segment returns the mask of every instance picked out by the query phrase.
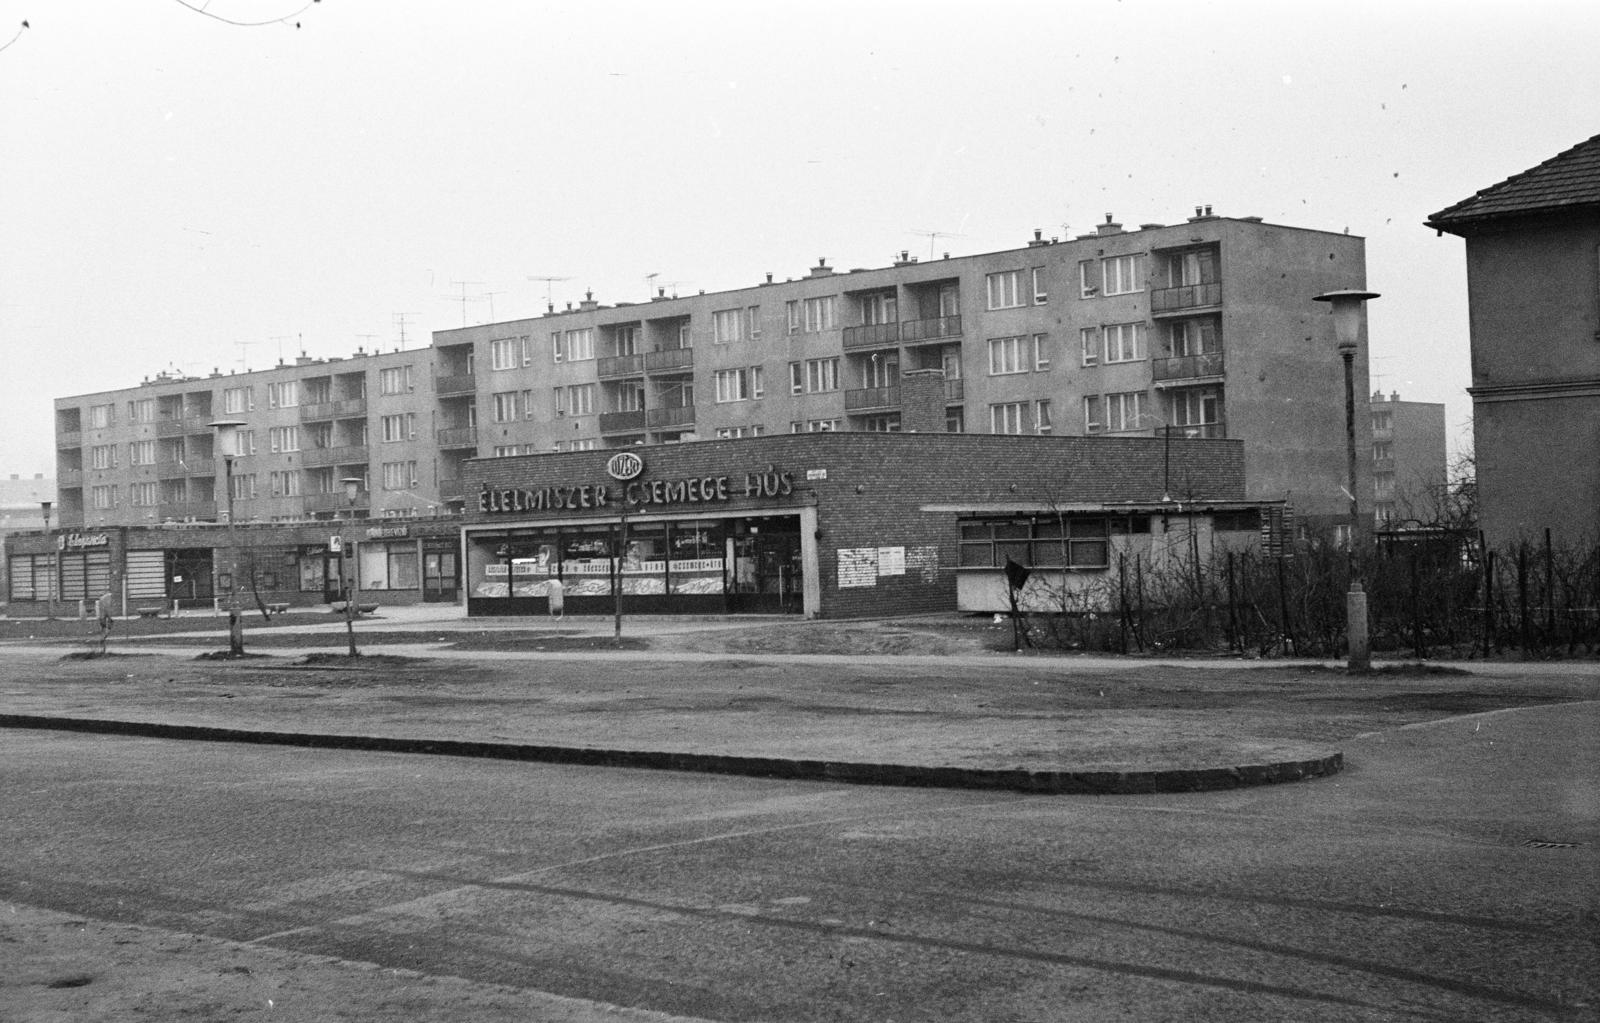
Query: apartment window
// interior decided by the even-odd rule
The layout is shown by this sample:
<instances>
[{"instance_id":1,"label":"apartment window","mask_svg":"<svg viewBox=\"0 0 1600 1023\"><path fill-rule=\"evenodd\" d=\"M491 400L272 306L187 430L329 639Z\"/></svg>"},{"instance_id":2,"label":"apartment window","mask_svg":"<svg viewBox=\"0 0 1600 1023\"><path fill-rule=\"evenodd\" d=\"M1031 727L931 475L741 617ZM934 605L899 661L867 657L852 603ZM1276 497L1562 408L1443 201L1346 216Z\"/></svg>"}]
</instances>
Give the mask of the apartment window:
<instances>
[{"instance_id":1,"label":"apartment window","mask_svg":"<svg viewBox=\"0 0 1600 1023\"><path fill-rule=\"evenodd\" d=\"M415 421L416 417L415 413L385 415L381 419L382 441L387 442L397 442L415 438L416 434Z\"/></svg>"},{"instance_id":2,"label":"apartment window","mask_svg":"<svg viewBox=\"0 0 1600 1023\"><path fill-rule=\"evenodd\" d=\"M1024 373L1028 371L1028 364L1024 360L1024 344L1026 339L1020 336L996 338L989 340L989 375L998 375Z\"/></svg>"},{"instance_id":3,"label":"apartment window","mask_svg":"<svg viewBox=\"0 0 1600 1023\"><path fill-rule=\"evenodd\" d=\"M1210 319L1172 321L1167 326L1167 343L1172 355L1176 357L1188 357L1220 352L1217 323Z\"/></svg>"},{"instance_id":4,"label":"apartment window","mask_svg":"<svg viewBox=\"0 0 1600 1023\"><path fill-rule=\"evenodd\" d=\"M417 466L416 461L400 461L382 463L382 485L384 490L406 490L417 484L416 470Z\"/></svg>"},{"instance_id":5,"label":"apartment window","mask_svg":"<svg viewBox=\"0 0 1600 1023\"><path fill-rule=\"evenodd\" d=\"M114 421L114 404L103 404L89 407L89 421L91 429L98 429L110 427Z\"/></svg>"},{"instance_id":6,"label":"apartment window","mask_svg":"<svg viewBox=\"0 0 1600 1023\"><path fill-rule=\"evenodd\" d=\"M1208 427L1217 425L1220 421L1220 393L1214 388L1171 390L1168 399L1169 422L1172 426L1197 427Z\"/></svg>"},{"instance_id":7,"label":"apartment window","mask_svg":"<svg viewBox=\"0 0 1600 1023\"><path fill-rule=\"evenodd\" d=\"M1096 264L1094 260L1084 260L1079 262L1080 299L1094 298L1099 292L1099 277L1096 271Z\"/></svg>"},{"instance_id":8,"label":"apartment window","mask_svg":"<svg viewBox=\"0 0 1600 1023\"><path fill-rule=\"evenodd\" d=\"M558 412L573 415L593 415L596 385L591 383L573 385L555 388L556 408Z\"/></svg>"},{"instance_id":9,"label":"apartment window","mask_svg":"<svg viewBox=\"0 0 1600 1023\"><path fill-rule=\"evenodd\" d=\"M1022 402L1007 403L990 405L991 425L991 433L1019 435L1024 433L1024 421L1028 403Z\"/></svg>"},{"instance_id":10,"label":"apartment window","mask_svg":"<svg viewBox=\"0 0 1600 1023\"><path fill-rule=\"evenodd\" d=\"M753 425L717 428L715 435L717 439L735 439L747 437L758 437L764 435L764 429L760 424Z\"/></svg>"},{"instance_id":11,"label":"apartment window","mask_svg":"<svg viewBox=\"0 0 1600 1023\"><path fill-rule=\"evenodd\" d=\"M343 492L335 477L335 470L331 467L307 470L306 475L310 480L312 492L318 494L333 494Z\"/></svg>"},{"instance_id":12,"label":"apartment window","mask_svg":"<svg viewBox=\"0 0 1600 1023\"><path fill-rule=\"evenodd\" d=\"M269 449L274 452L294 452L300 450L298 426L284 426L269 428Z\"/></svg>"},{"instance_id":13,"label":"apartment window","mask_svg":"<svg viewBox=\"0 0 1600 1023\"><path fill-rule=\"evenodd\" d=\"M552 332L553 357L555 362L592 360L594 356L593 331L591 327L561 332Z\"/></svg>"},{"instance_id":14,"label":"apartment window","mask_svg":"<svg viewBox=\"0 0 1600 1023\"><path fill-rule=\"evenodd\" d=\"M884 414L869 416L862 419L860 429L865 432L901 432L901 418L899 413Z\"/></svg>"},{"instance_id":15,"label":"apartment window","mask_svg":"<svg viewBox=\"0 0 1600 1023\"><path fill-rule=\"evenodd\" d=\"M764 397L765 390L764 381L764 369L760 366L751 366L749 370L749 381L751 396L755 400Z\"/></svg>"},{"instance_id":16,"label":"apartment window","mask_svg":"<svg viewBox=\"0 0 1600 1023\"><path fill-rule=\"evenodd\" d=\"M1048 371L1051 367L1051 357L1047 334L1033 334L1032 339L1034 367L1035 371Z\"/></svg>"},{"instance_id":17,"label":"apartment window","mask_svg":"<svg viewBox=\"0 0 1600 1023\"><path fill-rule=\"evenodd\" d=\"M1041 399L1034 402L1035 422L1035 429L1038 434L1043 435L1051 434L1053 428L1052 419L1052 402L1048 399Z\"/></svg>"},{"instance_id":18,"label":"apartment window","mask_svg":"<svg viewBox=\"0 0 1600 1023\"><path fill-rule=\"evenodd\" d=\"M411 365L392 367L379 370L380 394L389 395L405 393L413 389L413 370Z\"/></svg>"},{"instance_id":19,"label":"apartment window","mask_svg":"<svg viewBox=\"0 0 1600 1023\"><path fill-rule=\"evenodd\" d=\"M132 506L145 507L156 506L159 502L158 484L153 482L132 483L129 487L129 499Z\"/></svg>"},{"instance_id":20,"label":"apartment window","mask_svg":"<svg viewBox=\"0 0 1600 1023\"><path fill-rule=\"evenodd\" d=\"M1391 459L1393 457L1392 442L1388 441L1375 441L1372 445L1372 455L1373 459L1379 461Z\"/></svg>"},{"instance_id":21,"label":"apartment window","mask_svg":"<svg viewBox=\"0 0 1600 1023\"><path fill-rule=\"evenodd\" d=\"M836 323L836 296L824 296L820 297L789 301L786 305L788 332L792 334L804 332L811 333L833 329Z\"/></svg>"},{"instance_id":22,"label":"apartment window","mask_svg":"<svg viewBox=\"0 0 1600 1023\"><path fill-rule=\"evenodd\" d=\"M1142 337L1144 325L1137 323L1108 325L1103 328L1104 350L1104 359L1106 363L1114 363L1136 361L1143 357Z\"/></svg>"},{"instance_id":23,"label":"apartment window","mask_svg":"<svg viewBox=\"0 0 1600 1023\"><path fill-rule=\"evenodd\" d=\"M156 401L152 398L131 400L129 404L129 417L131 421L138 423L154 422L156 418Z\"/></svg>"},{"instance_id":24,"label":"apartment window","mask_svg":"<svg viewBox=\"0 0 1600 1023\"><path fill-rule=\"evenodd\" d=\"M223 393L223 411L228 414L239 414L254 410L253 395L253 388L244 385L244 387L224 388Z\"/></svg>"},{"instance_id":25,"label":"apartment window","mask_svg":"<svg viewBox=\"0 0 1600 1023\"><path fill-rule=\"evenodd\" d=\"M1087 327L1080 330L1082 361L1083 366L1093 366L1098 364L1100 357L1100 329L1096 327Z\"/></svg>"},{"instance_id":26,"label":"apartment window","mask_svg":"<svg viewBox=\"0 0 1600 1023\"><path fill-rule=\"evenodd\" d=\"M292 380L267 385L267 390L270 408L284 408L297 407L299 403L298 382Z\"/></svg>"},{"instance_id":27,"label":"apartment window","mask_svg":"<svg viewBox=\"0 0 1600 1023\"><path fill-rule=\"evenodd\" d=\"M597 440L592 438L574 440L570 442L570 450L575 451L585 451L597 449ZM527 453L533 453L532 445L528 445Z\"/></svg>"},{"instance_id":28,"label":"apartment window","mask_svg":"<svg viewBox=\"0 0 1600 1023\"><path fill-rule=\"evenodd\" d=\"M91 501L92 507L98 510L108 510L114 508L117 504L117 497L118 487L114 485L99 485L91 487Z\"/></svg>"},{"instance_id":29,"label":"apartment window","mask_svg":"<svg viewBox=\"0 0 1600 1023\"><path fill-rule=\"evenodd\" d=\"M841 428L841 421L836 418L831 419L816 419L804 421L798 421L791 423L791 433L832 432L838 432Z\"/></svg>"},{"instance_id":30,"label":"apartment window","mask_svg":"<svg viewBox=\"0 0 1600 1023\"><path fill-rule=\"evenodd\" d=\"M866 325L886 324L898 321L897 297L892 291L862 296L860 304L862 323Z\"/></svg>"},{"instance_id":31,"label":"apartment window","mask_svg":"<svg viewBox=\"0 0 1600 1023\"><path fill-rule=\"evenodd\" d=\"M493 457L499 458L516 456L522 453L521 445L498 445L493 447L492 451ZM559 441L556 447L557 452L563 449Z\"/></svg>"},{"instance_id":32,"label":"apartment window","mask_svg":"<svg viewBox=\"0 0 1600 1023\"><path fill-rule=\"evenodd\" d=\"M237 456L253 455L256 453L255 430L240 430L235 433L235 443L236 451L233 453Z\"/></svg>"},{"instance_id":33,"label":"apartment window","mask_svg":"<svg viewBox=\"0 0 1600 1023\"><path fill-rule=\"evenodd\" d=\"M729 309L712 312L713 340L715 344L724 344L744 340L745 313L743 309Z\"/></svg>"},{"instance_id":34,"label":"apartment window","mask_svg":"<svg viewBox=\"0 0 1600 1023\"><path fill-rule=\"evenodd\" d=\"M615 353L619 356L626 356L639 354L638 337L638 327L631 325L623 325L615 328Z\"/></svg>"},{"instance_id":35,"label":"apartment window","mask_svg":"<svg viewBox=\"0 0 1600 1023\"><path fill-rule=\"evenodd\" d=\"M1036 267L1031 270L1031 278L1033 294L1033 303L1037 305L1048 303L1048 288L1046 276L1046 269L1042 267Z\"/></svg>"},{"instance_id":36,"label":"apartment window","mask_svg":"<svg viewBox=\"0 0 1600 1023\"><path fill-rule=\"evenodd\" d=\"M282 497L296 497L301 495L300 476L297 471L269 472L269 487L271 496L275 498Z\"/></svg>"},{"instance_id":37,"label":"apartment window","mask_svg":"<svg viewBox=\"0 0 1600 1023\"><path fill-rule=\"evenodd\" d=\"M744 369L718 370L714 375L715 391L715 402L720 403L736 402L747 400L749 396L747 375Z\"/></svg>"},{"instance_id":38,"label":"apartment window","mask_svg":"<svg viewBox=\"0 0 1600 1023\"><path fill-rule=\"evenodd\" d=\"M232 476L232 495L235 500L249 500L257 498L257 476L253 473L237 474Z\"/></svg>"},{"instance_id":39,"label":"apartment window","mask_svg":"<svg viewBox=\"0 0 1600 1023\"><path fill-rule=\"evenodd\" d=\"M1376 431L1387 431L1392 430L1392 412L1385 410L1384 411L1372 413L1372 428Z\"/></svg>"},{"instance_id":40,"label":"apartment window","mask_svg":"<svg viewBox=\"0 0 1600 1023\"><path fill-rule=\"evenodd\" d=\"M129 445L130 459L130 466L153 465L156 460L156 442L153 440L131 441Z\"/></svg>"},{"instance_id":41,"label":"apartment window","mask_svg":"<svg viewBox=\"0 0 1600 1023\"><path fill-rule=\"evenodd\" d=\"M523 419L530 420L534 419L536 415L533 400L533 391L530 389L525 389L518 392L518 402L522 410Z\"/></svg>"},{"instance_id":42,"label":"apartment window","mask_svg":"<svg viewBox=\"0 0 1600 1023\"><path fill-rule=\"evenodd\" d=\"M759 306L748 306L745 311L745 324L746 336L752 341L761 339L762 333Z\"/></svg>"},{"instance_id":43,"label":"apartment window","mask_svg":"<svg viewBox=\"0 0 1600 1023\"><path fill-rule=\"evenodd\" d=\"M90 464L92 469L109 469L116 468L118 464L116 445L97 445L90 448Z\"/></svg>"},{"instance_id":44,"label":"apartment window","mask_svg":"<svg viewBox=\"0 0 1600 1023\"><path fill-rule=\"evenodd\" d=\"M517 393L512 391L494 393L492 397L493 401L493 422L509 422L517 419Z\"/></svg>"},{"instance_id":45,"label":"apartment window","mask_svg":"<svg viewBox=\"0 0 1600 1023\"><path fill-rule=\"evenodd\" d=\"M1139 270L1140 266L1139 257L1135 255L1122 256L1105 258L1102 262L1104 294L1109 295L1124 294L1142 290L1142 282Z\"/></svg>"},{"instance_id":46,"label":"apartment window","mask_svg":"<svg viewBox=\"0 0 1600 1023\"><path fill-rule=\"evenodd\" d=\"M1020 284L1022 271L1013 270L988 274L986 278L987 288L987 308L992 310L1022 306Z\"/></svg>"},{"instance_id":47,"label":"apartment window","mask_svg":"<svg viewBox=\"0 0 1600 1023\"><path fill-rule=\"evenodd\" d=\"M960 406L946 407L946 432L956 434L965 433L964 414L964 408Z\"/></svg>"},{"instance_id":48,"label":"apartment window","mask_svg":"<svg viewBox=\"0 0 1600 1023\"><path fill-rule=\"evenodd\" d=\"M1144 392L1124 392L1105 395L1105 416L1104 427L1107 432L1123 432L1139 430L1144 416L1144 408L1145 396Z\"/></svg>"},{"instance_id":49,"label":"apartment window","mask_svg":"<svg viewBox=\"0 0 1600 1023\"><path fill-rule=\"evenodd\" d=\"M791 393L795 394L833 391L838 389L838 358L829 358L790 363Z\"/></svg>"},{"instance_id":50,"label":"apartment window","mask_svg":"<svg viewBox=\"0 0 1600 1023\"><path fill-rule=\"evenodd\" d=\"M1086 395L1083 399L1085 432L1090 434L1102 432L1103 428L1103 403L1100 395Z\"/></svg>"},{"instance_id":51,"label":"apartment window","mask_svg":"<svg viewBox=\"0 0 1600 1023\"><path fill-rule=\"evenodd\" d=\"M623 382L618 387L615 393L615 407L612 411L625 412L637 412L645 409L645 391L643 385L637 382Z\"/></svg>"},{"instance_id":52,"label":"apartment window","mask_svg":"<svg viewBox=\"0 0 1600 1023\"><path fill-rule=\"evenodd\" d=\"M519 339L513 338L495 339L490 342L491 370L506 370L519 367L522 361L523 347Z\"/></svg>"}]
</instances>

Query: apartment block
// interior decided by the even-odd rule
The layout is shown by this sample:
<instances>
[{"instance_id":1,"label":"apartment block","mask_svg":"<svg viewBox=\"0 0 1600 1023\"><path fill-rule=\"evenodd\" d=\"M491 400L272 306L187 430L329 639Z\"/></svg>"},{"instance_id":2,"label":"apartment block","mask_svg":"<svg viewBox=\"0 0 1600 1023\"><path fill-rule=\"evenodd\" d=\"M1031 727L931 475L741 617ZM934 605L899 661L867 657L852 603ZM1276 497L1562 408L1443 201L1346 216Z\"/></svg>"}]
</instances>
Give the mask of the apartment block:
<instances>
[{"instance_id":1,"label":"apartment block","mask_svg":"<svg viewBox=\"0 0 1600 1023\"><path fill-rule=\"evenodd\" d=\"M1372 467L1374 523L1381 526L1411 521L1424 525L1433 524L1443 510L1443 495L1447 480L1446 421L1444 404L1401 400L1398 391L1386 396L1379 390L1371 395Z\"/></svg>"}]
</instances>

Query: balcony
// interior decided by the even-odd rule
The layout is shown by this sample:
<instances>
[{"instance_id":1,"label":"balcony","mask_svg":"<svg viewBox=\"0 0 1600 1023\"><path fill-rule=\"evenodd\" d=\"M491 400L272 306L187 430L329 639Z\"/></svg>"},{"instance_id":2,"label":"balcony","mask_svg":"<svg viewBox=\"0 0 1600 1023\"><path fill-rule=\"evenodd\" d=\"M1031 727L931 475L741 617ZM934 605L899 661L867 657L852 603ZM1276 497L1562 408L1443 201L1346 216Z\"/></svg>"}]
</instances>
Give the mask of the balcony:
<instances>
[{"instance_id":1,"label":"balcony","mask_svg":"<svg viewBox=\"0 0 1600 1023\"><path fill-rule=\"evenodd\" d=\"M460 501L465 499L465 488L464 481L458 477L453 479L440 479L439 484L439 494L442 501Z\"/></svg>"},{"instance_id":2,"label":"balcony","mask_svg":"<svg viewBox=\"0 0 1600 1023\"><path fill-rule=\"evenodd\" d=\"M1213 352L1197 355L1154 359L1152 363L1152 380L1158 386L1165 382L1190 382L1201 379L1220 378L1224 375L1224 361L1222 352Z\"/></svg>"},{"instance_id":3,"label":"balcony","mask_svg":"<svg viewBox=\"0 0 1600 1023\"><path fill-rule=\"evenodd\" d=\"M186 431L186 420L179 418L168 418L157 421L156 426L156 433L158 437L173 437L183 435Z\"/></svg>"},{"instance_id":4,"label":"balcony","mask_svg":"<svg viewBox=\"0 0 1600 1023\"><path fill-rule=\"evenodd\" d=\"M649 409L646 413L646 421L649 428L655 429L688 426L694 425L695 417L695 408L691 405L666 407Z\"/></svg>"},{"instance_id":5,"label":"balcony","mask_svg":"<svg viewBox=\"0 0 1600 1023\"><path fill-rule=\"evenodd\" d=\"M366 398L349 398L346 399L300 406L300 421L327 420L366 415Z\"/></svg>"},{"instance_id":6,"label":"balcony","mask_svg":"<svg viewBox=\"0 0 1600 1023\"><path fill-rule=\"evenodd\" d=\"M478 440L478 430L474 427L454 427L437 430L437 436L438 444L441 449L477 448Z\"/></svg>"},{"instance_id":7,"label":"balcony","mask_svg":"<svg viewBox=\"0 0 1600 1023\"><path fill-rule=\"evenodd\" d=\"M1175 425L1165 428L1170 439L1175 440L1208 439L1222 439L1226 437L1225 423L1221 421L1207 423ZM1161 431L1157 430L1157 436L1161 436Z\"/></svg>"},{"instance_id":8,"label":"balcony","mask_svg":"<svg viewBox=\"0 0 1600 1023\"><path fill-rule=\"evenodd\" d=\"M652 373L671 373L692 371L694 362L692 348L665 349L648 353L644 357L645 370Z\"/></svg>"},{"instance_id":9,"label":"balcony","mask_svg":"<svg viewBox=\"0 0 1600 1023\"><path fill-rule=\"evenodd\" d=\"M438 377L435 384L435 393L439 398L472 395L476 393L477 386L476 377L472 374L462 374Z\"/></svg>"},{"instance_id":10,"label":"balcony","mask_svg":"<svg viewBox=\"0 0 1600 1023\"><path fill-rule=\"evenodd\" d=\"M645 361L642 354L602 357L597 362L597 374L600 379L613 379L639 376L643 374Z\"/></svg>"},{"instance_id":11,"label":"balcony","mask_svg":"<svg viewBox=\"0 0 1600 1023\"><path fill-rule=\"evenodd\" d=\"M216 460L212 459L191 458L182 463L185 475L193 477L215 477L218 471Z\"/></svg>"},{"instance_id":12,"label":"balcony","mask_svg":"<svg viewBox=\"0 0 1600 1023\"><path fill-rule=\"evenodd\" d=\"M1150 295L1151 313L1155 315L1220 306L1222 299L1222 286L1221 281L1151 290Z\"/></svg>"},{"instance_id":13,"label":"balcony","mask_svg":"<svg viewBox=\"0 0 1600 1023\"><path fill-rule=\"evenodd\" d=\"M860 349L894 347L898 344L900 335L900 324L895 322L846 327L843 331L843 349Z\"/></svg>"},{"instance_id":14,"label":"balcony","mask_svg":"<svg viewBox=\"0 0 1600 1023\"><path fill-rule=\"evenodd\" d=\"M845 411L851 413L898 409L901 403L900 388L897 384L888 386L849 390L845 391Z\"/></svg>"},{"instance_id":15,"label":"balcony","mask_svg":"<svg viewBox=\"0 0 1600 1023\"><path fill-rule=\"evenodd\" d=\"M67 449L80 447L82 443L82 430L58 430L56 434L56 442L58 449Z\"/></svg>"},{"instance_id":16,"label":"balcony","mask_svg":"<svg viewBox=\"0 0 1600 1023\"><path fill-rule=\"evenodd\" d=\"M161 520L191 521L217 521L217 503L213 501L162 502L158 507L158 513Z\"/></svg>"},{"instance_id":17,"label":"balcony","mask_svg":"<svg viewBox=\"0 0 1600 1023\"><path fill-rule=\"evenodd\" d=\"M954 379L946 379L944 382L945 398L948 403L964 402L964 380L960 378Z\"/></svg>"},{"instance_id":18,"label":"balcony","mask_svg":"<svg viewBox=\"0 0 1600 1023\"><path fill-rule=\"evenodd\" d=\"M900 340L902 344L917 344L951 338L959 338L962 333L961 315L951 315L925 319L905 321L900 324Z\"/></svg>"},{"instance_id":19,"label":"balcony","mask_svg":"<svg viewBox=\"0 0 1600 1023\"><path fill-rule=\"evenodd\" d=\"M306 467L315 467L346 464L365 464L369 458L368 448L364 446L351 446L306 449L300 452L301 464Z\"/></svg>"},{"instance_id":20,"label":"balcony","mask_svg":"<svg viewBox=\"0 0 1600 1023\"><path fill-rule=\"evenodd\" d=\"M157 461L156 468L156 475L158 479L165 479L182 478L188 475L187 467L188 463L182 460L164 460Z\"/></svg>"},{"instance_id":21,"label":"balcony","mask_svg":"<svg viewBox=\"0 0 1600 1023\"><path fill-rule=\"evenodd\" d=\"M309 513L337 513L365 510L370 510L370 494L366 492L358 492L353 505L344 493L340 492L318 493L307 495L302 498L303 510Z\"/></svg>"},{"instance_id":22,"label":"balcony","mask_svg":"<svg viewBox=\"0 0 1600 1023\"><path fill-rule=\"evenodd\" d=\"M1392 475L1395 471L1396 466L1394 458L1391 457L1387 458L1374 458L1372 462L1372 472L1377 475L1388 474Z\"/></svg>"},{"instance_id":23,"label":"balcony","mask_svg":"<svg viewBox=\"0 0 1600 1023\"><path fill-rule=\"evenodd\" d=\"M643 409L634 411L602 412L599 416L599 430L601 434L632 433L642 432L646 425L646 414Z\"/></svg>"},{"instance_id":24,"label":"balcony","mask_svg":"<svg viewBox=\"0 0 1600 1023\"><path fill-rule=\"evenodd\" d=\"M83 469L58 469L56 476L58 486L81 486L83 479Z\"/></svg>"}]
</instances>

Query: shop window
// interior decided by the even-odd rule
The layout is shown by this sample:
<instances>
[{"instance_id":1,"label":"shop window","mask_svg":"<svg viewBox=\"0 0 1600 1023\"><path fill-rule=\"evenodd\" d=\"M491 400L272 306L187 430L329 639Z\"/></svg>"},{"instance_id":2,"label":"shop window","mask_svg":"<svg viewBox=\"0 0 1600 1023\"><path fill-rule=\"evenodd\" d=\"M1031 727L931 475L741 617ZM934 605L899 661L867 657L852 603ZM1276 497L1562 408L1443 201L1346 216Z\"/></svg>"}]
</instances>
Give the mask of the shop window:
<instances>
[{"instance_id":1,"label":"shop window","mask_svg":"<svg viewBox=\"0 0 1600 1023\"><path fill-rule=\"evenodd\" d=\"M967 520L961 523L959 566L969 568L1003 568L1009 560L1028 567L1077 569L1103 569L1109 567L1110 535L1128 529L1127 523L1119 523L1123 529L1113 530L1111 518L1103 516L1050 516L1034 518Z\"/></svg>"}]
</instances>

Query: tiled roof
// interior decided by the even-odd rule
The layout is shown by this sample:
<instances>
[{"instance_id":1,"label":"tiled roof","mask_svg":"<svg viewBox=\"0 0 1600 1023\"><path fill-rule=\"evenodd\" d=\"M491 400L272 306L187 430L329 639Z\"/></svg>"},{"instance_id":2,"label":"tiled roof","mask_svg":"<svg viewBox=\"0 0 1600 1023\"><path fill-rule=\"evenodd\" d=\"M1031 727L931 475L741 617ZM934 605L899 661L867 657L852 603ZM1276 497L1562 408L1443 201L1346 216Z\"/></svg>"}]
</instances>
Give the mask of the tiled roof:
<instances>
[{"instance_id":1,"label":"tiled roof","mask_svg":"<svg viewBox=\"0 0 1600 1023\"><path fill-rule=\"evenodd\" d=\"M1565 212L1591 211L1600 213L1600 134L1538 165L1478 192L1473 196L1433 214L1426 222L1427 226L1459 234L1482 222L1509 218Z\"/></svg>"}]
</instances>

